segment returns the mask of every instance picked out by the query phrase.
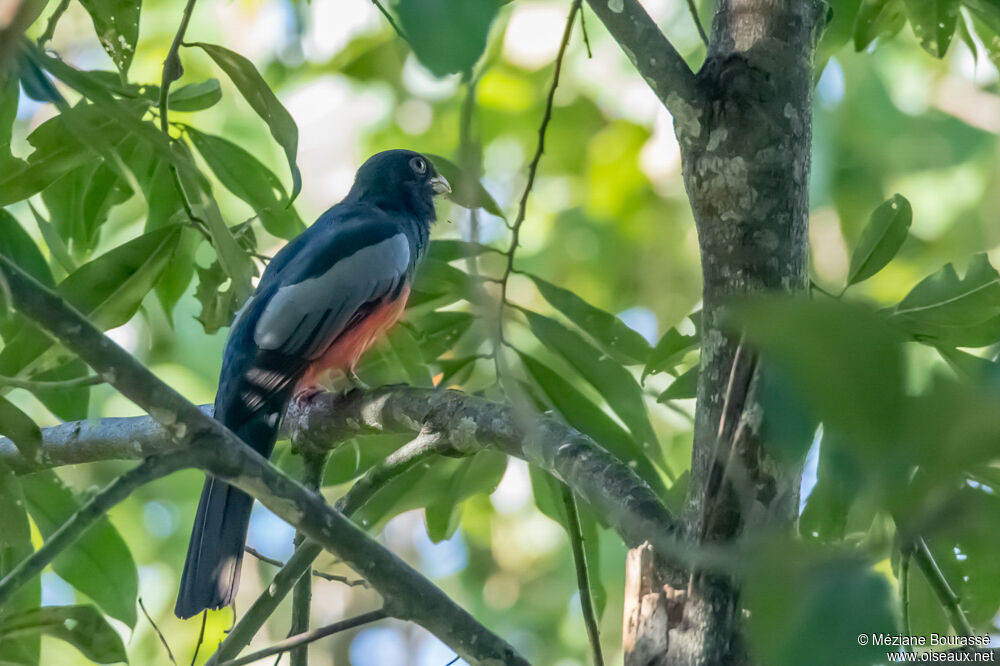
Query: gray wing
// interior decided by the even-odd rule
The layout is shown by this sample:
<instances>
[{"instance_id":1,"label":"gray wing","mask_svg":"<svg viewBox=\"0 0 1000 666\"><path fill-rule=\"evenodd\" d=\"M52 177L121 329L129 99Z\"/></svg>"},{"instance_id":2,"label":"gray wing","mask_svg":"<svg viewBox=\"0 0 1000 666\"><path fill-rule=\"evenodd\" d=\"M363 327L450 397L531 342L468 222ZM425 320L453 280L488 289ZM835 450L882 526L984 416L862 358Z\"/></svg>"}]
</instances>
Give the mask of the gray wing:
<instances>
[{"instance_id":1,"label":"gray wing","mask_svg":"<svg viewBox=\"0 0 1000 666\"><path fill-rule=\"evenodd\" d=\"M320 356L362 306L393 293L405 279L410 262L410 246L405 234L399 233L374 244L366 246L336 262L324 273L278 288L262 312L254 329L254 340L258 348L312 360Z\"/></svg>"}]
</instances>

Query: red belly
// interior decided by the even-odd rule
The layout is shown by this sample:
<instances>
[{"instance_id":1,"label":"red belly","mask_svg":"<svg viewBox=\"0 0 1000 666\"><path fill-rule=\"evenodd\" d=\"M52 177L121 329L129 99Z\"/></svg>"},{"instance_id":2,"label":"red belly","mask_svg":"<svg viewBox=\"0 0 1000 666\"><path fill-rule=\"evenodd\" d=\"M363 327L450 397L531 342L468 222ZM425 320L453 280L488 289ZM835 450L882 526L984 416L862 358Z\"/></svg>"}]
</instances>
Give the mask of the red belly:
<instances>
[{"instance_id":1,"label":"red belly","mask_svg":"<svg viewBox=\"0 0 1000 666\"><path fill-rule=\"evenodd\" d=\"M315 387L324 374L329 371L344 372L353 372L364 352L386 331L400 318L404 311L409 293L409 287L405 286L396 300L387 302L374 309L362 320L340 335L324 354L309 366L297 385L295 392L298 393Z\"/></svg>"}]
</instances>

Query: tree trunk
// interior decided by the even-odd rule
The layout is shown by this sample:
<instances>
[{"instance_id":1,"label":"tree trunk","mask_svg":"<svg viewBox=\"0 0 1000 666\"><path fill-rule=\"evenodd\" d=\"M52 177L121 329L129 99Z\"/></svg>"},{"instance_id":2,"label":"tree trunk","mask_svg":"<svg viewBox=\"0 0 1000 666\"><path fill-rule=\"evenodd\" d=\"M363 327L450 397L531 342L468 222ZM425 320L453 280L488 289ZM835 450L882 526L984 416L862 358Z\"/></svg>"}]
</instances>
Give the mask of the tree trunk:
<instances>
[{"instance_id":1,"label":"tree trunk","mask_svg":"<svg viewBox=\"0 0 1000 666\"><path fill-rule=\"evenodd\" d=\"M780 463L770 455L760 433L762 411L755 394L758 377L755 353L741 344L740 336L722 325L726 306L733 298L764 291L797 291L807 284L808 234L808 200L814 48L824 21L823 4L812 0L719 0L706 62L697 75L697 102L672 100L663 90L656 90L672 112L681 149L684 176L699 235L703 273L702 347L690 489L685 515L687 535L695 541L719 544L766 525L789 529L797 517L801 463ZM626 666L710 666L748 663L743 631L739 580L704 572L648 571L648 558L636 548L629 557L630 589L626 591ZM629 54L638 65L656 53Z\"/></svg>"}]
</instances>

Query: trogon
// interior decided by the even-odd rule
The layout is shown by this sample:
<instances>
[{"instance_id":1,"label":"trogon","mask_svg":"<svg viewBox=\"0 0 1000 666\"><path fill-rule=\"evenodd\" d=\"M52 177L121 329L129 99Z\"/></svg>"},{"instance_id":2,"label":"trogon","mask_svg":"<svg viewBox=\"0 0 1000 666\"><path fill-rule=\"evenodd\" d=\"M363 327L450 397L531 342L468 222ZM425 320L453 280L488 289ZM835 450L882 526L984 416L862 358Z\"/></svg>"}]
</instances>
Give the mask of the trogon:
<instances>
[{"instance_id":1,"label":"trogon","mask_svg":"<svg viewBox=\"0 0 1000 666\"><path fill-rule=\"evenodd\" d=\"M243 441L265 457L271 454L286 406L291 399L314 392L317 383L327 371L340 372L354 381L354 368L367 348L403 314L414 273L428 246L431 223L435 220L433 196L450 192L450 186L425 156L406 150L390 150L373 155L360 167L348 195L275 255L267 267L254 293L235 317L226 343L214 415ZM253 497L208 474L196 514L175 609L177 617L190 618L205 609L218 609L230 604L236 595Z\"/></svg>"}]
</instances>

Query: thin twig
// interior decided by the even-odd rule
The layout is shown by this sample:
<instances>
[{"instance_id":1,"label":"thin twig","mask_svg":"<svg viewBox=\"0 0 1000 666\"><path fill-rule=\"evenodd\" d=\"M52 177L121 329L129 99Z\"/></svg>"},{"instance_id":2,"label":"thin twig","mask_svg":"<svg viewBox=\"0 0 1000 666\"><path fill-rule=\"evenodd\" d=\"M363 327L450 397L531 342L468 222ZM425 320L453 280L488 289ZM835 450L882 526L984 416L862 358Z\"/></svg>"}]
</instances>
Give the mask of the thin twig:
<instances>
[{"instance_id":1,"label":"thin twig","mask_svg":"<svg viewBox=\"0 0 1000 666\"><path fill-rule=\"evenodd\" d=\"M952 625L957 634L964 636L971 636L975 634L973 629L960 605L960 598L953 590L937 564L925 540L921 537L917 537L913 545L913 556L922 572L936 594Z\"/></svg>"},{"instance_id":2,"label":"thin twig","mask_svg":"<svg viewBox=\"0 0 1000 666\"><path fill-rule=\"evenodd\" d=\"M549 88L542 120L539 127L536 149L528 168L527 180L519 203L518 212L511 229L511 243L506 253L507 261L505 269L500 281L500 294L497 317L497 339L492 352L498 381L502 372L501 347L504 341L504 311L507 304L507 292L509 279L514 267L514 257L519 243L520 231L525 219L528 200L534 185L539 164L544 151L546 133L552 114L555 94L559 82L564 56L569 43L577 12L581 9L582 0L574 0L568 15L555 61L553 79Z\"/></svg>"},{"instance_id":3,"label":"thin twig","mask_svg":"<svg viewBox=\"0 0 1000 666\"><path fill-rule=\"evenodd\" d=\"M701 20L695 4L695 0L687 0L688 7L700 37L705 46L708 47L709 43L709 39Z\"/></svg>"},{"instance_id":4,"label":"thin twig","mask_svg":"<svg viewBox=\"0 0 1000 666\"><path fill-rule=\"evenodd\" d=\"M261 561L270 564L279 568L284 567L285 563L273 558L266 556L247 544L244 548L244 551Z\"/></svg>"},{"instance_id":5,"label":"thin twig","mask_svg":"<svg viewBox=\"0 0 1000 666\"><path fill-rule=\"evenodd\" d=\"M207 621L207 611L202 612L202 620L199 635L194 650L190 664L190 666L195 666L199 652L204 641L205 632Z\"/></svg>"},{"instance_id":6,"label":"thin twig","mask_svg":"<svg viewBox=\"0 0 1000 666\"><path fill-rule=\"evenodd\" d=\"M20 388L34 392L48 390L68 390L97 385L104 383L104 378L98 375L90 375L90 376L61 380L48 381L23 379L18 377L0 376L0 387Z\"/></svg>"},{"instance_id":7,"label":"thin twig","mask_svg":"<svg viewBox=\"0 0 1000 666\"><path fill-rule=\"evenodd\" d=\"M369 588L370 584L365 579L351 579L342 575L328 573L313 569L311 573L314 576L328 581L341 583L350 587L362 587ZM274 566L280 569L286 566L286 563L264 555L255 549L249 546L245 546L245 551L261 561Z\"/></svg>"},{"instance_id":8,"label":"thin twig","mask_svg":"<svg viewBox=\"0 0 1000 666\"><path fill-rule=\"evenodd\" d=\"M912 556L912 547L906 547L901 551L900 576L901 600L904 635L909 636L913 635L911 629L909 602L910 602L909 595L910 561ZM907 651L912 651L912 646L907 646Z\"/></svg>"},{"instance_id":9,"label":"thin twig","mask_svg":"<svg viewBox=\"0 0 1000 666\"><path fill-rule=\"evenodd\" d=\"M588 33L585 16L585 11L581 9L580 14L580 20L581 30L587 54L588 59L592 59L593 56Z\"/></svg>"},{"instance_id":10,"label":"thin twig","mask_svg":"<svg viewBox=\"0 0 1000 666\"><path fill-rule=\"evenodd\" d=\"M177 663L164 635L154 621L147 610L140 595L137 599L138 604L143 614L154 630L167 653L170 662L177 666Z\"/></svg>"},{"instance_id":11,"label":"thin twig","mask_svg":"<svg viewBox=\"0 0 1000 666\"><path fill-rule=\"evenodd\" d=\"M184 37L191 18L196 0L187 0L183 12L181 22L174 37L163 64L161 76L161 84L158 101L159 117L161 130L167 136L168 140L172 140L169 131L170 122L168 116L168 95L171 84L183 76L183 69L179 54L179 49L183 42ZM168 167L171 173L174 184L185 212L192 226L199 231L211 242L211 235L205 227L205 223L195 214L193 209L181 182L179 174L175 165L171 163Z\"/></svg>"},{"instance_id":12,"label":"thin twig","mask_svg":"<svg viewBox=\"0 0 1000 666\"><path fill-rule=\"evenodd\" d=\"M44 32L37 38L37 44L42 47L52 39L58 23L62 16L69 7L71 0L61 0L49 18Z\"/></svg>"},{"instance_id":13,"label":"thin twig","mask_svg":"<svg viewBox=\"0 0 1000 666\"><path fill-rule=\"evenodd\" d=\"M218 666L243 666L272 655L303 647L312 642L328 636L386 618L388 614L383 610L376 610L311 631L292 636L269 647L234 660L223 662Z\"/></svg>"},{"instance_id":14,"label":"thin twig","mask_svg":"<svg viewBox=\"0 0 1000 666\"><path fill-rule=\"evenodd\" d=\"M584 549L584 539L575 498L571 489L564 484L560 483L563 502L567 516L567 526L577 577L578 588L584 622L592 649L594 666L604 666L604 660L601 648L598 622L591 594L588 565Z\"/></svg>"},{"instance_id":15,"label":"thin twig","mask_svg":"<svg viewBox=\"0 0 1000 666\"><path fill-rule=\"evenodd\" d=\"M397 35L405 41L409 41L405 34L396 22L394 18L386 9L379 0L372 0L372 2L397 34Z\"/></svg>"}]
</instances>

